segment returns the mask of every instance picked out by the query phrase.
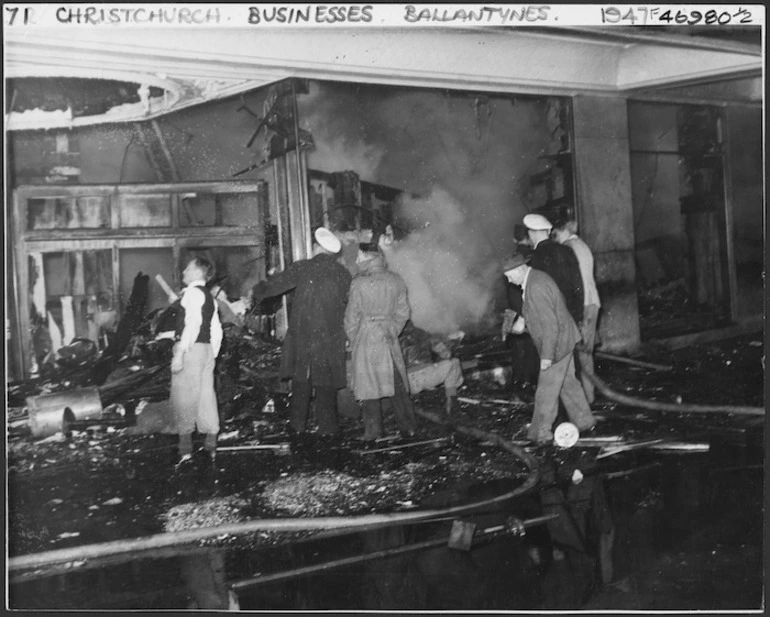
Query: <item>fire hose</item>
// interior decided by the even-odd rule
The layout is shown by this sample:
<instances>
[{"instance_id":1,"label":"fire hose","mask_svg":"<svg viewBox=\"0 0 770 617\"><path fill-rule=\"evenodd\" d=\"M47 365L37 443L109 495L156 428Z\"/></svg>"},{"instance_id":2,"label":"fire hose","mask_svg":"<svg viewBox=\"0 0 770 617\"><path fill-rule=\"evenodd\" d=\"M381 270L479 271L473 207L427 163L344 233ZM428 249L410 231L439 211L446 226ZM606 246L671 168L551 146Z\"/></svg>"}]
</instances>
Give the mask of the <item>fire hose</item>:
<instances>
[{"instance_id":1,"label":"fire hose","mask_svg":"<svg viewBox=\"0 0 770 617\"><path fill-rule=\"evenodd\" d=\"M118 555L123 555L129 560L136 558L136 553L189 544L195 542L262 531L282 532L315 531L321 532L312 538L335 536L406 524L426 522L442 517L464 515L503 503L526 494L536 488L540 480L540 470L536 459L521 448L496 435L475 429L451 425L456 431L493 441L513 454L527 466L528 474L523 483L509 492L473 503L432 510L386 514L375 514L355 516L294 518L288 519L261 519L210 527L206 527L60 549L8 558L7 566L9 572L43 568L63 564L68 568L73 563L111 559ZM439 417L427 412L416 410L418 414L434 422L443 423Z\"/></svg>"},{"instance_id":2,"label":"fire hose","mask_svg":"<svg viewBox=\"0 0 770 617\"><path fill-rule=\"evenodd\" d=\"M763 407L720 405L709 405L674 403L670 403L633 397L614 391L600 378L595 374L588 370L583 369L583 373L606 398L622 405L656 411L678 413L723 414L730 414L744 416L765 417L765 411Z\"/></svg>"},{"instance_id":3,"label":"fire hose","mask_svg":"<svg viewBox=\"0 0 770 617\"><path fill-rule=\"evenodd\" d=\"M425 541L353 556L294 569L236 581L229 584L230 588L237 592L242 592L246 590L263 584L279 582L299 577L328 571L373 560L382 559L443 546L451 543L451 536ZM507 517L505 524L484 529L475 532L468 546L463 548L468 551L475 545L502 537L510 536L521 537L526 534L526 528L545 523L558 517L558 514L554 513L522 521L513 517Z\"/></svg>"}]
</instances>

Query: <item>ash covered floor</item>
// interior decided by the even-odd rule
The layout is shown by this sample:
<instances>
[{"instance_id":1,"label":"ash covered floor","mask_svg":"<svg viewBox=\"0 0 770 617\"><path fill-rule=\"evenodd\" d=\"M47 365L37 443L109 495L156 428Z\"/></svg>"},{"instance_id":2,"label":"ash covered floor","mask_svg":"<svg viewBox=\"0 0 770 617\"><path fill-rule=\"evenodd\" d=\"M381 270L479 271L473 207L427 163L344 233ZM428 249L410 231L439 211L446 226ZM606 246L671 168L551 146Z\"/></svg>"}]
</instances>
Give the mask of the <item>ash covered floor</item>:
<instances>
[{"instance_id":1,"label":"ash covered floor","mask_svg":"<svg viewBox=\"0 0 770 617\"><path fill-rule=\"evenodd\" d=\"M600 561L594 551L579 552L553 542L544 524L520 538L507 537L464 552L443 547L248 589L233 598L227 587L234 580L449 535L450 520L317 540L307 533L265 533L213 539L130 562L92 567L74 560L66 571L11 573L10 598L12 608L166 608L238 606L242 609L644 610L753 609L762 605L764 445L764 419L711 415L647 413L599 398L593 410L601 417L597 436L618 436L627 441L658 437L708 445L708 452L633 450L602 457L600 448L537 448L531 454L556 476L575 469L601 478L615 530L611 581L601 584ZM509 452L422 420L420 436L409 441L392 439L367 447L356 439L361 430L354 419L344 419L340 438L288 438L282 395L274 392L275 412L244 408L222 427L220 448L288 443L290 449L220 450L214 468L205 463L182 473L175 470L175 435L130 435L128 430L100 425L41 442L15 435L9 441L9 556L260 518L357 515L384 512L405 512L469 502L513 488L525 479L528 469ZM671 352L661 349L647 353L646 360L673 365L673 371L660 372L598 359L596 372L618 392L669 402L763 406L762 338L757 334ZM511 439L521 439L531 414L531 392L516 392L491 380L468 381L460 394L464 401L452 421ZM472 519L480 527L498 524L510 513L524 520L542 513L537 491ZM416 396L417 407L437 413L444 395L436 391Z\"/></svg>"}]
</instances>

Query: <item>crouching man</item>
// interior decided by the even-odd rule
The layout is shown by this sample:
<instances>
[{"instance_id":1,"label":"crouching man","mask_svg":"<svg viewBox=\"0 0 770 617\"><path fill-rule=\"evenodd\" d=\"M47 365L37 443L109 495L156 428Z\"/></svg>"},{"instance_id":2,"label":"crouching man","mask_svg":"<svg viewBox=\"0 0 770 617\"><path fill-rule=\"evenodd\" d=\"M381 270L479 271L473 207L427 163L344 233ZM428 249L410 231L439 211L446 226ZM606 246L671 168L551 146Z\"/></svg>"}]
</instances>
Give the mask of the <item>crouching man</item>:
<instances>
[{"instance_id":1,"label":"crouching man","mask_svg":"<svg viewBox=\"0 0 770 617\"><path fill-rule=\"evenodd\" d=\"M451 353L448 347L443 341L416 327L409 321L401 334L400 341L406 365L410 390L412 395L443 385L445 393L445 411L449 416L457 404L456 398L458 389L464 382L459 359L451 357Z\"/></svg>"},{"instance_id":2,"label":"crouching man","mask_svg":"<svg viewBox=\"0 0 770 617\"><path fill-rule=\"evenodd\" d=\"M514 328L514 332L524 326L528 329L540 357L540 369L535 396L535 406L532 421L528 430L528 439L539 444L549 443L553 438L552 426L558 415L558 400L562 401L570 421L581 431L592 429L596 421L591 411L582 387L575 374L574 350L581 337L574 320L568 311L564 297L554 281L548 274L530 267L523 256L517 253L507 259L503 265L503 271L509 282L522 288L523 302L523 324Z\"/></svg>"},{"instance_id":3,"label":"crouching man","mask_svg":"<svg viewBox=\"0 0 770 617\"><path fill-rule=\"evenodd\" d=\"M179 442L180 463L191 459L193 433L196 429L204 435L204 448L213 460L219 429L219 418L214 383L214 371L216 358L219 353L222 341L222 329L216 303L206 287L206 282L211 279L213 267L206 259L196 257L191 260L183 272L183 282L186 286L182 293L176 326L176 338L171 365L170 401L175 416Z\"/></svg>"}]
</instances>

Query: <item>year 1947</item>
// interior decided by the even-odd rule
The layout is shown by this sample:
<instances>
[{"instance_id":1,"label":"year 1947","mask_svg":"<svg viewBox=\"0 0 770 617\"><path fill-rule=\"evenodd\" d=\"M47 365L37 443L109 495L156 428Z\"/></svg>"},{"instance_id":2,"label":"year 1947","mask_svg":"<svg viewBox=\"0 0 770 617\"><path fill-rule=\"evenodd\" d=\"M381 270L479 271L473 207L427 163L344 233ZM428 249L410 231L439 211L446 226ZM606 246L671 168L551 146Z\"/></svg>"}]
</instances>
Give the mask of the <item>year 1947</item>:
<instances>
[{"instance_id":1,"label":"year 1947","mask_svg":"<svg viewBox=\"0 0 770 617\"><path fill-rule=\"evenodd\" d=\"M755 23L751 11L740 7L736 9L726 10L716 10L724 8L716 4L717 8L704 11L689 9L672 10L661 7L623 7L607 6L600 9L602 24L614 24L621 23L633 25L687 24L689 25L704 24L708 25L745 24Z\"/></svg>"}]
</instances>

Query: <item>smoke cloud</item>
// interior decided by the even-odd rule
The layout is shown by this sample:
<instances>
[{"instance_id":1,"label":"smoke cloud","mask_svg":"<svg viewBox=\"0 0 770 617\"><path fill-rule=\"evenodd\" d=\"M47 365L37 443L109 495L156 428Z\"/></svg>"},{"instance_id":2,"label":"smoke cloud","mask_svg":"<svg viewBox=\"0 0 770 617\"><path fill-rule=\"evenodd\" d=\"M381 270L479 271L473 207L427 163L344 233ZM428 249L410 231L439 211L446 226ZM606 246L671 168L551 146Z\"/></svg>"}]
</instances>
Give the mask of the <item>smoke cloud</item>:
<instances>
[{"instance_id":1,"label":"smoke cloud","mask_svg":"<svg viewBox=\"0 0 770 617\"><path fill-rule=\"evenodd\" d=\"M496 316L492 309L504 288L499 262L514 249L513 227L535 205L527 192L529 175L544 168L539 156L553 147L546 100L361 85L314 83L309 96L300 98L302 124L313 133L317 149L309 155L309 167L326 171L356 170L362 180L390 186L420 197L405 197L396 212L396 224L412 230L388 255L389 266L407 281L415 325L434 333L444 334L483 327Z\"/></svg>"}]
</instances>

